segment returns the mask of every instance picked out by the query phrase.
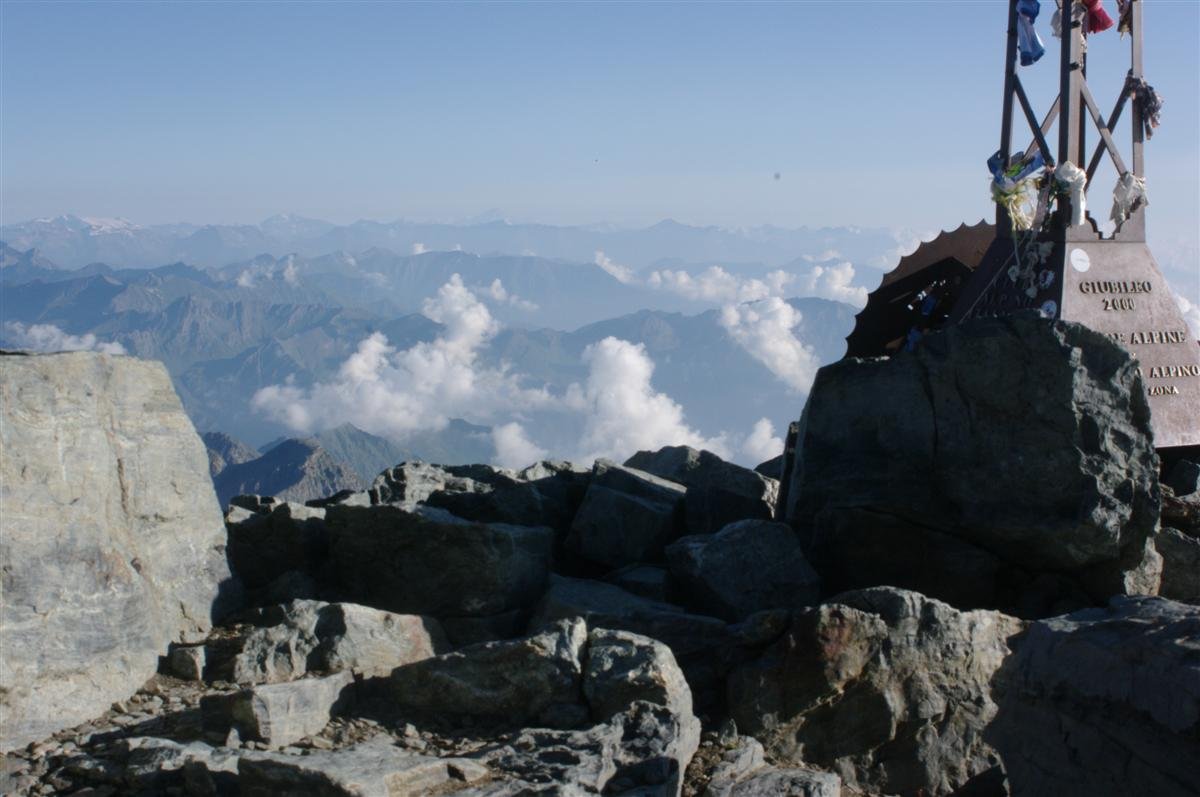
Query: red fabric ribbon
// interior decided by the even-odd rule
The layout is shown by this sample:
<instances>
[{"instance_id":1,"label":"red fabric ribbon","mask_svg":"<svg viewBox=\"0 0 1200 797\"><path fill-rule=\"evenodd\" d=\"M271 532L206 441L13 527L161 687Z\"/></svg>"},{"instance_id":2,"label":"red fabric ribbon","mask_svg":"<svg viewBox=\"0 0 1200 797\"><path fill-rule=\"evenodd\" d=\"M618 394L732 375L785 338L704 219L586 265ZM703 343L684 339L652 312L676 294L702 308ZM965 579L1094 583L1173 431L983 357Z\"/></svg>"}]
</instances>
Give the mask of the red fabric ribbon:
<instances>
[{"instance_id":1,"label":"red fabric ribbon","mask_svg":"<svg viewBox=\"0 0 1200 797\"><path fill-rule=\"evenodd\" d=\"M1112 27L1114 22L1103 7L1103 0L1082 0L1087 9L1087 19L1086 30L1090 33L1096 33L1104 31Z\"/></svg>"}]
</instances>

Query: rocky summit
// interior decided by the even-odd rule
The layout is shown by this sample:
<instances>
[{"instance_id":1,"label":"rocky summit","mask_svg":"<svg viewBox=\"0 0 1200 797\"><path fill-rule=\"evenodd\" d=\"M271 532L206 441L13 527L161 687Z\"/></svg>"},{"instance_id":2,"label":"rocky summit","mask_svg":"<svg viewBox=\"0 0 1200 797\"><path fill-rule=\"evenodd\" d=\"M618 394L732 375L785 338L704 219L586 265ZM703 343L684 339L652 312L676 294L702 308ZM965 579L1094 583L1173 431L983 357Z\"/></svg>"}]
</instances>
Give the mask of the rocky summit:
<instances>
[{"instance_id":1,"label":"rocky summit","mask_svg":"<svg viewBox=\"0 0 1200 797\"><path fill-rule=\"evenodd\" d=\"M0 612L0 792L21 795L600 795L718 797L881 795L1188 795L1200 790L1200 465L1191 451L1155 452L1141 376L1126 350L1081 326L1019 316L955 326L888 360L848 360L822 369L807 400L790 457L750 470L680 445L586 466L548 460L520 470L399 461L368 481L329 481L324 498L297 503L284 490L232 495L222 513L210 479L260 458L229 439L199 440L159 364L97 353L0 357L3 608Z\"/></svg>"}]
</instances>

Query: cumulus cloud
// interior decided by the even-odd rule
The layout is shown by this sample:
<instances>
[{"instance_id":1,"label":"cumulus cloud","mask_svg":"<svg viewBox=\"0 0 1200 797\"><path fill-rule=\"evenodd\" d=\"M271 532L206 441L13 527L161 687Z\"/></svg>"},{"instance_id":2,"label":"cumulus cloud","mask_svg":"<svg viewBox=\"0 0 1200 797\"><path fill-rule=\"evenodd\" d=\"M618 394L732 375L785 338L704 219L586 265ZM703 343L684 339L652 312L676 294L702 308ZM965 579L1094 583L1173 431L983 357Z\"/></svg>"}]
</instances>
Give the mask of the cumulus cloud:
<instances>
[{"instance_id":1,"label":"cumulus cloud","mask_svg":"<svg viewBox=\"0 0 1200 797\"><path fill-rule=\"evenodd\" d=\"M742 443L741 452L748 460L756 464L764 462L782 454L785 445L783 439L775 435L774 427L770 420L764 417L756 422L750 434Z\"/></svg>"},{"instance_id":2,"label":"cumulus cloud","mask_svg":"<svg viewBox=\"0 0 1200 797\"><path fill-rule=\"evenodd\" d=\"M253 274L248 270L243 270L236 279L236 284L240 287L245 288L249 288L253 287L255 283Z\"/></svg>"},{"instance_id":3,"label":"cumulus cloud","mask_svg":"<svg viewBox=\"0 0 1200 797\"><path fill-rule=\"evenodd\" d=\"M123 355L127 353L121 343L100 341L94 334L90 333L78 336L67 333L57 326L50 324L35 324L27 326L19 322L11 321L3 323L5 335L18 349L41 352L82 351L95 351L106 354Z\"/></svg>"},{"instance_id":4,"label":"cumulus cloud","mask_svg":"<svg viewBox=\"0 0 1200 797\"><path fill-rule=\"evenodd\" d=\"M419 255L423 254L428 251L425 245L421 242L417 242L412 245L412 255Z\"/></svg>"},{"instance_id":5,"label":"cumulus cloud","mask_svg":"<svg viewBox=\"0 0 1200 797\"><path fill-rule=\"evenodd\" d=\"M500 304L506 304L528 312L536 311L539 307L536 303L524 299L508 291L503 285L501 279L497 278L489 286L480 289L479 292Z\"/></svg>"},{"instance_id":6,"label":"cumulus cloud","mask_svg":"<svg viewBox=\"0 0 1200 797\"><path fill-rule=\"evenodd\" d=\"M892 230L892 236L895 241L896 245L868 262L867 265L883 270L889 271L896 266L901 258L914 252L923 242L933 240L939 233L935 231L916 231L904 229Z\"/></svg>"},{"instance_id":7,"label":"cumulus cloud","mask_svg":"<svg viewBox=\"0 0 1200 797\"><path fill-rule=\"evenodd\" d=\"M1200 304L1194 304L1182 295L1177 293L1173 293L1174 298L1188 326L1192 336L1200 341Z\"/></svg>"},{"instance_id":8,"label":"cumulus cloud","mask_svg":"<svg viewBox=\"0 0 1200 797\"><path fill-rule=\"evenodd\" d=\"M779 269L768 274L765 279L742 279L717 266L712 266L695 276L684 270L656 270L648 276L647 283L650 287L666 290L692 300L720 302L741 302L754 301L781 294L795 276Z\"/></svg>"},{"instance_id":9,"label":"cumulus cloud","mask_svg":"<svg viewBox=\"0 0 1200 797\"><path fill-rule=\"evenodd\" d=\"M721 324L734 340L794 391L807 392L819 366L817 355L794 335L793 329L801 322L801 313L779 297L772 297L756 303L724 307L720 316Z\"/></svg>"},{"instance_id":10,"label":"cumulus cloud","mask_svg":"<svg viewBox=\"0 0 1200 797\"><path fill-rule=\"evenodd\" d=\"M635 273L633 269L615 262L602 251L596 251L594 261L596 265L622 283L628 284L635 281Z\"/></svg>"},{"instance_id":11,"label":"cumulus cloud","mask_svg":"<svg viewBox=\"0 0 1200 797\"><path fill-rule=\"evenodd\" d=\"M295 265L294 256L288 254L284 267L281 272L284 281L291 285L296 285L298 282L298 271Z\"/></svg>"},{"instance_id":12,"label":"cumulus cloud","mask_svg":"<svg viewBox=\"0 0 1200 797\"><path fill-rule=\"evenodd\" d=\"M585 348L582 359L590 367L586 385L572 384L566 398L567 405L585 414L582 434L579 442L577 458L585 463L601 456L621 460L642 449L655 449L668 445L688 445L709 450L723 457L730 455L724 437L707 438L686 424L683 408L666 394L655 391L650 382L655 365L642 346L610 336Z\"/></svg>"},{"instance_id":13,"label":"cumulus cloud","mask_svg":"<svg viewBox=\"0 0 1200 797\"><path fill-rule=\"evenodd\" d=\"M520 423L511 422L493 428L492 437L496 452L494 463L502 467L519 469L547 458L547 451L531 441Z\"/></svg>"},{"instance_id":14,"label":"cumulus cloud","mask_svg":"<svg viewBox=\"0 0 1200 797\"><path fill-rule=\"evenodd\" d=\"M482 420L515 407L535 409L553 402L545 389L527 389L504 368L486 368L477 363L479 349L500 329L485 305L464 285L460 276L455 273L433 298L425 300L422 313L445 326L441 335L431 342L423 342L398 352L382 333L375 333L361 341L355 353L341 365L335 379L303 389L290 382L261 388L253 397L252 406L296 431L305 433L349 422L374 433L401 440L418 431L443 429L453 417Z\"/></svg>"},{"instance_id":15,"label":"cumulus cloud","mask_svg":"<svg viewBox=\"0 0 1200 797\"><path fill-rule=\"evenodd\" d=\"M838 260L842 258L841 253L835 249L829 248L815 255L803 255L802 257L805 261L818 263L827 262L833 260Z\"/></svg>"},{"instance_id":16,"label":"cumulus cloud","mask_svg":"<svg viewBox=\"0 0 1200 797\"><path fill-rule=\"evenodd\" d=\"M806 274L799 278L798 290L801 294L814 296L849 303L859 307L865 306L867 299L867 288L851 285L856 271L850 262L842 262L832 266L816 265Z\"/></svg>"}]
</instances>

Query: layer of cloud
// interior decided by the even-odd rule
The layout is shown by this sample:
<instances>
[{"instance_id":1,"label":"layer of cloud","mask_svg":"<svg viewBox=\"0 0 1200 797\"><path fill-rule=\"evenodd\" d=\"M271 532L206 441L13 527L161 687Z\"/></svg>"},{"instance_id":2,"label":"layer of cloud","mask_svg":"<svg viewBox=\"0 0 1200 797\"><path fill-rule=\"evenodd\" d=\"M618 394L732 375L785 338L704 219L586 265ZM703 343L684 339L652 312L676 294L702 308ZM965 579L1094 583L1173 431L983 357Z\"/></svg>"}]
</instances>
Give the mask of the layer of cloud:
<instances>
[{"instance_id":1,"label":"layer of cloud","mask_svg":"<svg viewBox=\"0 0 1200 797\"><path fill-rule=\"evenodd\" d=\"M741 445L740 450L747 460L756 464L764 462L782 454L785 445L783 439L775 435L774 427L770 420L764 417L758 420L753 427L751 432Z\"/></svg>"},{"instance_id":2,"label":"layer of cloud","mask_svg":"<svg viewBox=\"0 0 1200 797\"><path fill-rule=\"evenodd\" d=\"M492 437L496 452L494 463L502 467L519 469L547 458L548 452L530 440L523 426L517 422L510 422L493 428Z\"/></svg>"},{"instance_id":3,"label":"layer of cloud","mask_svg":"<svg viewBox=\"0 0 1200 797\"><path fill-rule=\"evenodd\" d=\"M724 307L720 316L720 323L738 344L795 392L807 392L820 365L816 353L796 337L793 331L802 319L801 314L788 303L776 296L756 303Z\"/></svg>"},{"instance_id":4,"label":"layer of cloud","mask_svg":"<svg viewBox=\"0 0 1200 797\"><path fill-rule=\"evenodd\" d=\"M361 341L355 353L342 364L334 380L303 388L287 382L262 388L253 397L252 406L297 432L306 433L350 422L367 431L402 441L414 432L443 429L453 417L484 421L518 407L534 409L553 403L547 390L523 388L519 379L502 368L486 368L477 363L479 349L495 335L499 327L485 305L464 285L460 276L455 273L433 298L425 300L423 314L445 326L441 335L431 342L423 342L399 352L382 333L375 333Z\"/></svg>"},{"instance_id":5,"label":"layer of cloud","mask_svg":"<svg viewBox=\"0 0 1200 797\"><path fill-rule=\"evenodd\" d=\"M655 390L650 383L655 365L642 346L610 336L587 347L582 357L590 370L585 385L573 384L567 394L567 405L584 414L583 429L575 458L586 463L600 456L621 460L641 449L656 449L668 445L688 445L709 450L723 457L730 456L724 435L709 439L686 424L683 408L666 394Z\"/></svg>"},{"instance_id":6,"label":"layer of cloud","mask_svg":"<svg viewBox=\"0 0 1200 797\"><path fill-rule=\"evenodd\" d=\"M627 284L633 283L636 278L634 270L627 266L621 265L615 262L602 251L596 251L593 263L612 276L620 282Z\"/></svg>"},{"instance_id":7,"label":"layer of cloud","mask_svg":"<svg viewBox=\"0 0 1200 797\"><path fill-rule=\"evenodd\" d=\"M37 352L94 351L106 354L123 355L127 353L121 343L100 341L92 332L79 336L73 335L52 324L35 324L27 326L20 322L10 321L4 323L4 337L19 349Z\"/></svg>"},{"instance_id":8,"label":"layer of cloud","mask_svg":"<svg viewBox=\"0 0 1200 797\"><path fill-rule=\"evenodd\" d=\"M717 266L712 266L695 276L684 270L655 270L648 275L646 283L650 287L668 291L696 301L724 302L742 302L755 301L782 294L788 284L794 280L794 276L781 270L770 272L764 280L740 278Z\"/></svg>"},{"instance_id":9,"label":"layer of cloud","mask_svg":"<svg viewBox=\"0 0 1200 797\"><path fill-rule=\"evenodd\" d=\"M848 303L858 307L866 306L868 290L864 287L854 286L855 269L850 262L842 262L835 265L814 265L807 274L800 276L797 287L799 295L814 296Z\"/></svg>"},{"instance_id":10,"label":"layer of cloud","mask_svg":"<svg viewBox=\"0 0 1200 797\"><path fill-rule=\"evenodd\" d=\"M539 306L535 303L522 298L508 291L503 285L500 279L496 277L488 287L478 289L477 293L487 297L499 304L511 306L526 312L532 312L538 310Z\"/></svg>"},{"instance_id":11,"label":"layer of cloud","mask_svg":"<svg viewBox=\"0 0 1200 797\"><path fill-rule=\"evenodd\" d=\"M425 253L428 251L426 245L420 242L415 242L412 246L411 250L413 255L420 255Z\"/></svg>"}]
</instances>

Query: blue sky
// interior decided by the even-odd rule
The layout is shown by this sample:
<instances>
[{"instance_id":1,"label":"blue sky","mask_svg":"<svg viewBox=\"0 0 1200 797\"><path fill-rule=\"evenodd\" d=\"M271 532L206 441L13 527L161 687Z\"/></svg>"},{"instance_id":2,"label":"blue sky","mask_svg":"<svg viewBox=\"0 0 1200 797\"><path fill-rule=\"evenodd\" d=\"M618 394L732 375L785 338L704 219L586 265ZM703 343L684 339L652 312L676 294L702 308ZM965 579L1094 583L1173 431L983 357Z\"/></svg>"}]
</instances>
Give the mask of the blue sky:
<instances>
[{"instance_id":1,"label":"blue sky","mask_svg":"<svg viewBox=\"0 0 1200 797\"><path fill-rule=\"evenodd\" d=\"M673 4L29 3L0 3L0 214L4 223L67 212L139 221L256 222L276 212L295 212L344 223L359 218L464 218L495 208L510 218L553 223L648 223L666 217L703 224L904 226L927 231L991 215L984 161L997 145L1006 4L1001 0ZM1165 97L1164 123L1148 149L1151 241L1195 246L1200 208L1200 0L1146 0L1146 75ZM1092 38L1091 74L1098 101L1107 113L1128 63L1115 29ZM1040 110L1052 99L1056 63L1051 56L1025 71ZM1045 2L1040 32L1050 47L1049 9ZM1096 195L1106 216L1108 187Z\"/></svg>"}]
</instances>

